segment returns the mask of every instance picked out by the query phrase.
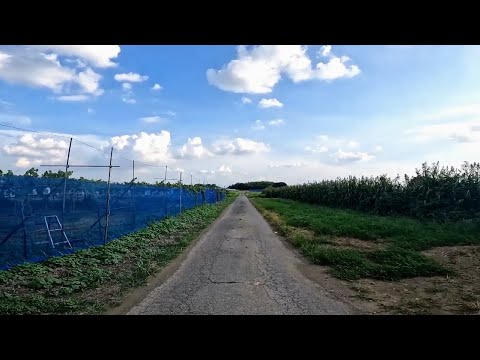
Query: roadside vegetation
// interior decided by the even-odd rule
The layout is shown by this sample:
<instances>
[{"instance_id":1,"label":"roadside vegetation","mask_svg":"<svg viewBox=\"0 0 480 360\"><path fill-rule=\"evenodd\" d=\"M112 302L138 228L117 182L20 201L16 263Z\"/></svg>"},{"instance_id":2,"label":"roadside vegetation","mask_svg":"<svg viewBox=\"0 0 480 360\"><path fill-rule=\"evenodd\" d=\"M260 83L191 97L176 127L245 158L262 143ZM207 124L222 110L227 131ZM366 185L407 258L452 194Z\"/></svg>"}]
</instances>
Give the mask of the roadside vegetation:
<instances>
[{"instance_id":1,"label":"roadside vegetation","mask_svg":"<svg viewBox=\"0 0 480 360\"><path fill-rule=\"evenodd\" d=\"M377 301L383 308L396 313L430 313L434 311L444 311L448 313L480 313L480 276L478 276L478 261L480 257L480 222L471 220L443 223L421 220L398 216L381 216L354 211L304 203L292 200L267 198L257 194L251 198L253 203L271 225L286 238L315 264L327 266L327 273L350 284L357 292L356 296L366 301Z\"/></svg>"},{"instance_id":2,"label":"roadside vegetation","mask_svg":"<svg viewBox=\"0 0 480 360\"><path fill-rule=\"evenodd\" d=\"M147 278L157 272L180 254L209 224L213 222L239 193L229 192L225 201L197 207L186 211L180 215L152 223L144 229L112 241L105 245L90 248L68 255L52 258L40 263L32 263L18 266L6 271L0 271L0 314L98 314L121 303L129 291L144 284Z\"/></svg>"}]
</instances>

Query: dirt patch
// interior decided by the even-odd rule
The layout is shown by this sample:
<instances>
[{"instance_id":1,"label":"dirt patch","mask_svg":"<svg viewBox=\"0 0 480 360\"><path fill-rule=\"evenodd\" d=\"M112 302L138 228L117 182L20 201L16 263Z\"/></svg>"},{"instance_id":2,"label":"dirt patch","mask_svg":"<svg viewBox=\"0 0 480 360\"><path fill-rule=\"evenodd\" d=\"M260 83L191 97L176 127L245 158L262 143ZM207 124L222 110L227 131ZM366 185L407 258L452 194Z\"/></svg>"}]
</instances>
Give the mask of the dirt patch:
<instances>
[{"instance_id":1,"label":"dirt patch","mask_svg":"<svg viewBox=\"0 0 480 360\"><path fill-rule=\"evenodd\" d=\"M335 294L363 313L374 314L480 314L480 246L457 246L436 248L423 252L427 256L431 257L454 271L456 275L441 277L420 277L393 282L368 279L363 279L351 282L336 279L328 273L328 267L309 265L302 265L301 271L309 278Z\"/></svg>"},{"instance_id":2,"label":"dirt patch","mask_svg":"<svg viewBox=\"0 0 480 360\"><path fill-rule=\"evenodd\" d=\"M376 250L385 248L385 244L381 242L377 242L362 240L354 238L346 237L329 237L329 243L333 245L345 248L355 249L362 250Z\"/></svg>"}]
</instances>

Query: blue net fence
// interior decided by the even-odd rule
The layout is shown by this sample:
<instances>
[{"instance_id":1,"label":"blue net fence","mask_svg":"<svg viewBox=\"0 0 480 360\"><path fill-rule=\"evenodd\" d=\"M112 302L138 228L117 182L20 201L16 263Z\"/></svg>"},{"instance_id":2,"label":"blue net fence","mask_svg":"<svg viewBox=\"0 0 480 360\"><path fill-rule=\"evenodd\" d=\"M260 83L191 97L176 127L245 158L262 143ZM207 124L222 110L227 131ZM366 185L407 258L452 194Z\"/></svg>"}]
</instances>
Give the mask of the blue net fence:
<instances>
[{"instance_id":1,"label":"blue net fence","mask_svg":"<svg viewBox=\"0 0 480 360\"><path fill-rule=\"evenodd\" d=\"M132 137L122 144L99 143L93 146L82 141L55 134L38 134L7 130L0 133L0 143L3 147L2 167L9 166L15 171L0 171L0 271L22 263L42 261L50 257L63 255L82 249L102 244L145 227L151 222L176 215L188 209L225 200L225 190L210 184L204 185L209 176L201 172L190 174L179 168L168 168L162 164L166 148L140 143L141 137ZM154 165L121 157L129 149L130 153L160 164ZM65 175L67 160L70 166L66 180ZM116 146L111 157L111 145Z\"/></svg>"},{"instance_id":2,"label":"blue net fence","mask_svg":"<svg viewBox=\"0 0 480 360\"><path fill-rule=\"evenodd\" d=\"M67 179L64 197L65 179L34 178L26 176L2 176L0 180L0 269L5 269L20 263L40 261L52 256L58 256L95 245L100 245L144 227L150 223L170 216L174 216L187 209L224 200L226 192L220 189L206 188L196 191L189 188L134 184L110 184L110 213L107 207L108 187L107 183L73 179Z\"/></svg>"}]
</instances>

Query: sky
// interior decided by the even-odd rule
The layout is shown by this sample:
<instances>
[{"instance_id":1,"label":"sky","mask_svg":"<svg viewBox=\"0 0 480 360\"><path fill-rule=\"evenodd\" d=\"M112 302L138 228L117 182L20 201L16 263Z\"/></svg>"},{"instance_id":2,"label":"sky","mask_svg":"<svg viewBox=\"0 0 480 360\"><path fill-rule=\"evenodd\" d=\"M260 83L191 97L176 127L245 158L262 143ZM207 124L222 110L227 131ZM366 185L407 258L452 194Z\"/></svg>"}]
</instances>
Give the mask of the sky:
<instances>
[{"instance_id":1,"label":"sky","mask_svg":"<svg viewBox=\"0 0 480 360\"><path fill-rule=\"evenodd\" d=\"M135 160L135 175L139 181L155 182L164 178L167 165L167 179L178 179L181 171L185 183L215 183L224 187L236 182L261 180L282 181L292 184L316 181L351 175L410 174L424 162L458 166L464 161L479 161L480 145L480 46L333 45L147 46L127 45L24 45L18 46L0 46L0 123L11 127L0 126L0 169L22 174L31 167L54 170L61 168L40 166L65 164L69 145L69 137L73 138L70 165L108 165L110 150L113 146L113 181L129 181L132 177L132 160ZM73 168L75 177L106 178L109 172L106 168Z\"/></svg>"}]
</instances>

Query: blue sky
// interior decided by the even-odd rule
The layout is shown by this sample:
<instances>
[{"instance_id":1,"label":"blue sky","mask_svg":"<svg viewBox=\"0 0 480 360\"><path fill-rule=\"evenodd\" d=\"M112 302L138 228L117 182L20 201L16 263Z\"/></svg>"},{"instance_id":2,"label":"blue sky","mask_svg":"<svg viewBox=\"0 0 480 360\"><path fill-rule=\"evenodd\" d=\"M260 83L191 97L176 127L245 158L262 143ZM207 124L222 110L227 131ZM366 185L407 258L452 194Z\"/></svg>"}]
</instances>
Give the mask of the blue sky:
<instances>
[{"instance_id":1,"label":"blue sky","mask_svg":"<svg viewBox=\"0 0 480 360\"><path fill-rule=\"evenodd\" d=\"M0 46L0 123L43 132L27 133L0 126L0 170L12 169L16 174L45 163L65 163L66 145L70 136L106 152L114 145L115 160L122 167L115 170L114 180L127 180L131 173L130 159L155 166L137 165L138 180L152 181L163 174L161 166L167 165L174 177L182 170L185 178L227 185L233 182L264 179L297 183L341 176L410 173L424 161L453 165L476 160L480 139L480 46L352 46L319 45L257 46L187 46L39 45L33 46ZM74 140L71 160L83 164L104 162L107 155ZM105 177L105 170L75 170L75 176Z\"/></svg>"}]
</instances>

